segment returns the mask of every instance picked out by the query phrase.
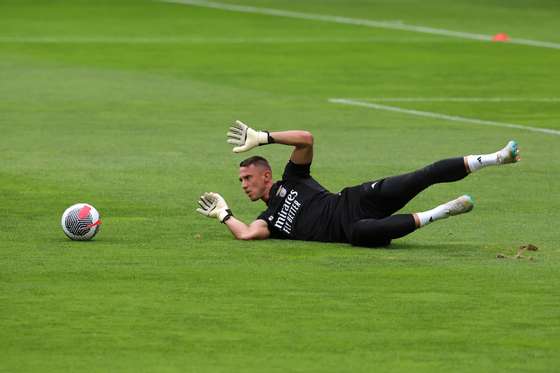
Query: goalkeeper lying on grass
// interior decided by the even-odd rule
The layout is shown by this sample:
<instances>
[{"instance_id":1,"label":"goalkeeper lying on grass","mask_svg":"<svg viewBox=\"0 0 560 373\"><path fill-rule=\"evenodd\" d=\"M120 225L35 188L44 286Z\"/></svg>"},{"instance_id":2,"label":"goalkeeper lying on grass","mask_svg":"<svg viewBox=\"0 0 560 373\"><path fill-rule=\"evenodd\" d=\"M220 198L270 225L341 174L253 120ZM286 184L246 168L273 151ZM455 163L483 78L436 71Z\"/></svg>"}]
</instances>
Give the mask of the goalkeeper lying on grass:
<instances>
[{"instance_id":1,"label":"goalkeeper lying on grass","mask_svg":"<svg viewBox=\"0 0 560 373\"><path fill-rule=\"evenodd\" d=\"M515 141L511 141L502 149L494 153L453 158L438 161L419 170L405 174L366 182L360 185L346 188L338 193L330 193L309 174L313 156L313 137L308 131L287 131L277 132L255 131L238 120L228 133L228 143L234 145L233 152L245 152L257 146L274 143L293 146L294 148L281 180L274 182L271 169L267 160L259 156L250 157L240 163L239 178L244 191L252 201L261 200L266 203L267 209L261 213L255 221L248 225L235 218L224 199L218 193L206 193L200 198L198 212L208 217L215 218L226 225L237 239L248 240L273 238L331 242L343 242L358 246L374 247L390 245L392 239L402 237L434 221L471 211L474 205L471 196L465 195L427 211L408 214L395 214L424 189L434 184L461 180L470 173L487 166L514 163L519 160L519 151Z\"/></svg>"}]
</instances>

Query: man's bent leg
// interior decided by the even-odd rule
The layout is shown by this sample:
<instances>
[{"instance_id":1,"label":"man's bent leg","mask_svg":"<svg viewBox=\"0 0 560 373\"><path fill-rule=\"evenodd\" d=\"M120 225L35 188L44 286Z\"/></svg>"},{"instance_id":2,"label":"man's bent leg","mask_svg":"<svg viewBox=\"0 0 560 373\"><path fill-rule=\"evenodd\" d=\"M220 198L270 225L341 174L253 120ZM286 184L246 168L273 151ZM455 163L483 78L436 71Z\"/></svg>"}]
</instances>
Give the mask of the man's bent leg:
<instances>
[{"instance_id":1,"label":"man's bent leg","mask_svg":"<svg viewBox=\"0 0 560 373\"><path fill-rule=\"evenodd\" d=\"M363 216L387 217L393 214L405 206L409 201L426 188L434 184L461 180L470 173L488 166L516 163L520 160L520 156L518 144L512 140L503 148L497 152L483 155L471 155L463 157L452 158L439 161L414 172L387 178L371 184L366 183L362 184L361 204L364 212Z\"/></svg>"},{"instance_id":2,"label":"man's bent leg","mask_svg":"<svg viewBox=\"0 0 560 373\"><path fill-rule=\"evenodd\" d=\"M458 181L466 177L468 173L465 163L464 157L458 157L438 161L419 170L409 173L397 176L389 177L380 182L379 188L375 196L375 204L379 207L383 209L386 216L391 215L402 208L412 199L422 191L433 184Z\"/></svg>"},{"instance_id":3,"label":"man's bent leg","mask_svg":"<svg viewBox=\"0 0 560 373\"><path fill-rule=\"evenodd\" d=\"M466 194L456 199L448 202L428 211L411 214L400 214L391 216L381 219L363 219L353 223L350 243L355 246L376 247L389 245L392 239L400 238L432 222L452 216L463 214L472 210L474 206L472 198Z\"/></svg>"},{"instance_id":4,"label":"man's bent leg","mask_svg":"<svg viewBox=\"0 0 560 373\"><path fill-rule=\"evenodd\" d=\"M392 239L402 237L414 231L417 227L415 219L412 214L393 215L383 219L362 219L353 224L352 234L350 239L350 243L355 246L374 247L388 246Z\"/></svg>"}]
</instances>

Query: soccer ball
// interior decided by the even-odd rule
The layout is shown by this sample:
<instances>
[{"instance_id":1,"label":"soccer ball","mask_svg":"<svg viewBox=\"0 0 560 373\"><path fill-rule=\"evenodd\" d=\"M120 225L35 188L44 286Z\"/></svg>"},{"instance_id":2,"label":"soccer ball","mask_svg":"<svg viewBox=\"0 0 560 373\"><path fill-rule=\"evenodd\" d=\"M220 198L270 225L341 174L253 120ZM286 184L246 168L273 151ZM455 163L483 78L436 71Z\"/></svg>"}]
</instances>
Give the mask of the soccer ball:
<instances>
[{"instance_id":1,"label":"soccer ball","mask_svg":"<svg viewBox=\"0 0 560 373\"><path fill-rule=\"evenodd\" d=\"M64 212L61 219L61 223L63 231L70 239L83 241L92 239L96 235L99 230L101 222L99 212L92 206L85 203L78 203L67 208Z\"/></svg>"}]
</instances>

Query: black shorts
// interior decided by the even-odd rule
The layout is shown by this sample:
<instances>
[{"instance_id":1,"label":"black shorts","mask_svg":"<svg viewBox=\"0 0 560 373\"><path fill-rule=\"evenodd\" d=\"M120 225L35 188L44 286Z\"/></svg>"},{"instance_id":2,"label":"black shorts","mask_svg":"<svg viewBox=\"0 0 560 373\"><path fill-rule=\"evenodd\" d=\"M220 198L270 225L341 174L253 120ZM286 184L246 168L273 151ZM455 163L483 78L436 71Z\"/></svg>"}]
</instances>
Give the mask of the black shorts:
<instances>
[{"instance_id":1,"label":"black shorts","mask_svg":"<svg viewBox=\"0 0 560 373\"><path fill-rule=\"evenodd\" d=\"M343 189L340 193L340 201L336 215L340 219L339 221L343 234L346 238L345 242L349 242L352 235L353 225L358 221L364 219L381 219L391 215L388 202L383 199L381 192L381 187L385 179L380 179L372 181L366 182L362 184Z\"/></svg>"}]
</instances>

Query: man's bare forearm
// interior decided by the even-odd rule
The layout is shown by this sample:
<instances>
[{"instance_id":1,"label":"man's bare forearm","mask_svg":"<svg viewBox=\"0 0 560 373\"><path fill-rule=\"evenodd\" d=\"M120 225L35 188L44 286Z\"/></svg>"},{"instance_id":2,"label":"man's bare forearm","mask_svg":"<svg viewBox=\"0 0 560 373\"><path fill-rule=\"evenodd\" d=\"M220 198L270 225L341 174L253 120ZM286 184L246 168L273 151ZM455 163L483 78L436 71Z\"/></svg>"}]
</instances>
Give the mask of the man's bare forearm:
<instances>
[{"instance_id":1,"label":"man's bare forearm","mask_svg":"<svg viewBox=\"0 0 560 373\"><path fill-rule=\"evenodd\" d=\"M249 226L243 222L234 217L231 217L224 223L228 228L236 239L248 239L248 234Z\"/></svg>"},{"instance_id":2,"label":"man's bare forearm","mask_svg":"<svg viewBox=\"0 0 560 373\"><path fill-rule=\"evenodd\" d=\"M267 227L265 222L261 220L258 220L248 225L233 216L228 219L224 223L228 228L236 239L241 240L253 240L264 239L268 238L270 234Z\"/></svg>"},{"instance_id":3,"label":"man's bare forearm","mask_svg":"<svg viewBox=\"0 0 560 373\"><path fill-rule=\"evenodd\" d=\"M279 144L290 145L298 147L313 146L313 137L311 133L307 131L293 130L288 131L271 132L270 135L274 140L274 142Z\"/></svg>"},{"instance_id":4,"label":"man's bare forearm","mask_svg":"<svg viewBox=\"0 0 560 373\"><path fill-rule=\"evenodd\" d=\"M297 164L311 164L313 157L313 144L314 140L312 134L307 131L292 130L294 131L282 131L269 133L275 143L296 146L290 158L291 161Z\"/></svg>"}]
</instances>

